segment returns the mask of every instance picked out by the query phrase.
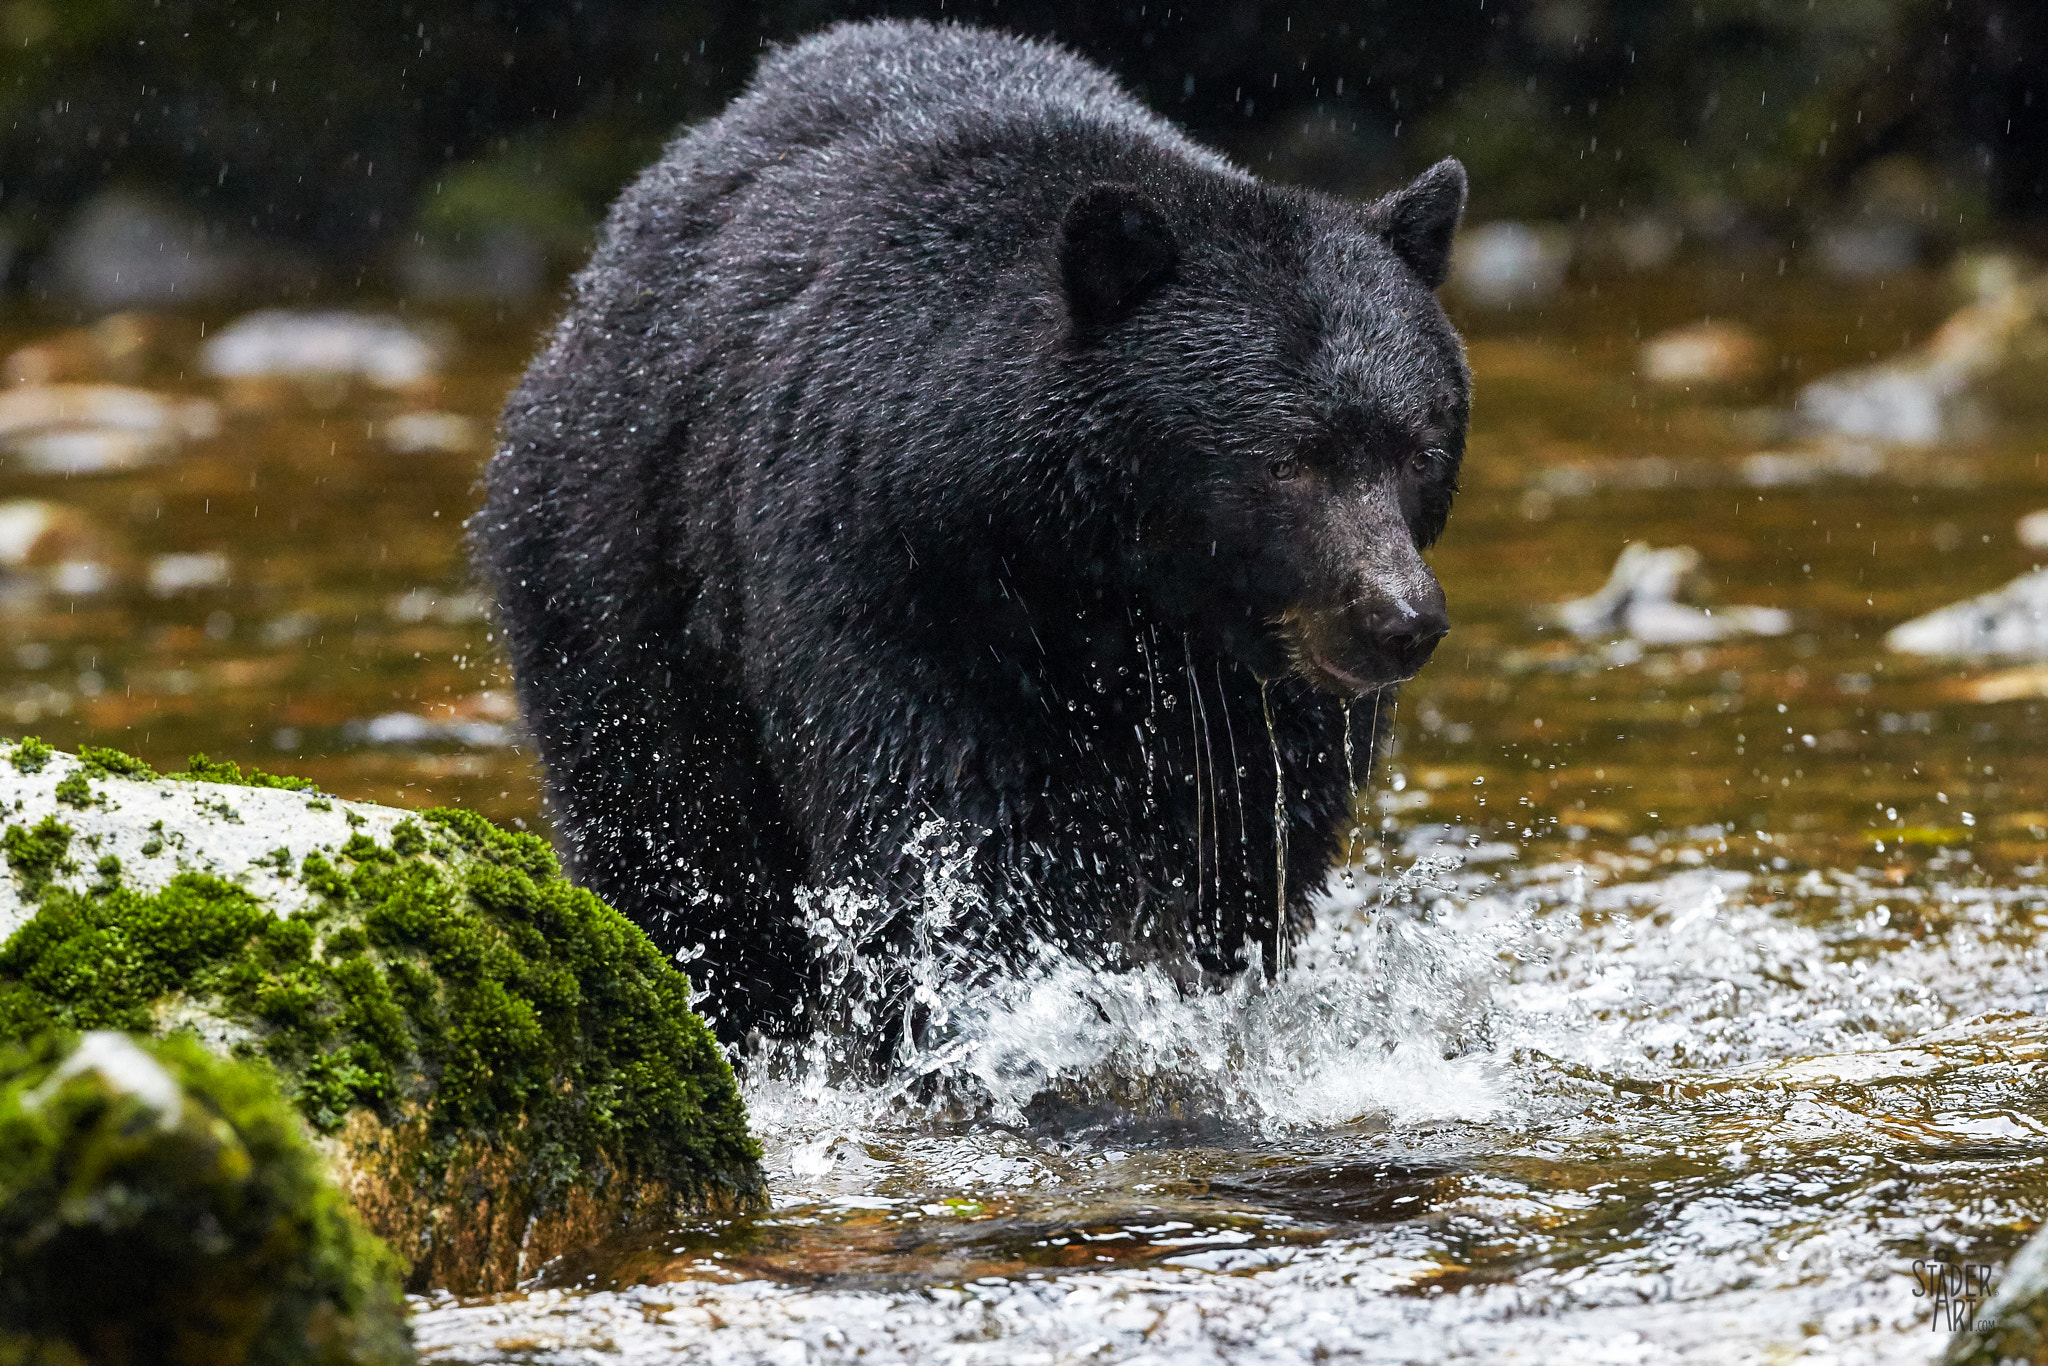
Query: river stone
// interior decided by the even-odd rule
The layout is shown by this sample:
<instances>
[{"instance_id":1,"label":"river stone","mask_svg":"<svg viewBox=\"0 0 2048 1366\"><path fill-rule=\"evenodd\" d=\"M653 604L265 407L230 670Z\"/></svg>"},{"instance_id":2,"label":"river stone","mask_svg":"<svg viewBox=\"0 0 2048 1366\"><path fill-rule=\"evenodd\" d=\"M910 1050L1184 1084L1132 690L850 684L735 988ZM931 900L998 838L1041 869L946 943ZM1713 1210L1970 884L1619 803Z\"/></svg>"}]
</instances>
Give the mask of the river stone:
<instances>
[{"instance_id":1,"label":"river stone","mask_svg":"<svg viewBox=\"0 0 2048 1366\"><path fill-rule=\"evenodd\" d=\"M88 748L71 757L31 739L0 749L0 845L10 873L0 883L0 1043L57 1028L189 1033L220 1053L268 1060L362 1216L408 1263L407 1286L465 1293L506 1289L564 1251L615 1231L664 1226L692 1212L755 1208L764 1197L756 1147L727 1060L690 1004L690 983L624 917L564 879L545 843L456 810L411 813L321 796L302 781L248 774L195 756L191 773L162 779L125 754Z\"/></svg>"},{"instance_id":2,"label":"river stone","mask_svg":"<svg viewBox=\"0 0 2048 1366\"><path fill-rule=\"evenodd\" d=\"M1781 609L1740 605L1705 608L1685 601L1703 594L1702 555L1690 546L1654 548L1640 541L1625 546L1604 586L1592 595L1557 605L1543 615L1582 638L1618 635L1650 645L1694 644L1746 635L1780 635L1791 629L1791 615Z\"/></svg>"},{"instance_id":3,"label":"river stone","mask_svg":"<svg viewBox=\"0 0 2048 1366\"><path fill-rule=\"evenodd\" d=\"M136 1040L112 1031L52 1033L25 1047L0 1048L0 1361L26 1363L201 1361L227 1366L394 1366L414 1360L399 1284L399 1262L351 1213L266 1068L214 1057L191 1039Z\"/></svg>"},{"instance_id":4,"label":"river stone","mask_svg":"<svg viewBox=\"0 0 2048 1366\"><path fill-rule=\"evenodd\" d=\"M1933 611L1893 628L1884 638L1885 647L1896 652L1963 659L2048 659L2048 570L2036 569L1992 591Z\"/></svg>"}]
</instances>

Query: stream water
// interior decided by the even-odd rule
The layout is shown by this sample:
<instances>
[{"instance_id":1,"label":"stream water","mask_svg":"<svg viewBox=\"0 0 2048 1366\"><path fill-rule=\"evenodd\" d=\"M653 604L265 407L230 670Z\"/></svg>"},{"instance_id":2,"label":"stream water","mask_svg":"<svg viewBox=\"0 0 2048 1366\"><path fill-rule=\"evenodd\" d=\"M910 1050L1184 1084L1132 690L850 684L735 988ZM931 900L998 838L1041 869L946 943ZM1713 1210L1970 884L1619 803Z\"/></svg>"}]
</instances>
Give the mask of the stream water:
<instances>
[{"instance_id":1,"label":"stream water","mask_svg":"<svg viewBox=\"0 0 2048 1366\"><path fill-rule=\"evenodd\" d=\"M1803 381L1922 340L1954 303L1933 276L1853 286L1770 277L1768 291L1730 272L1587 287L1538 312L1466 317L1478 392L1466 487L1435 561L1452 603L1454 634L1399 702L1397 740L1361 793L1354 863L1331 877L1315 930L1273 985L1185 1000L1162 977L1087 975L1057 961L948 1007L953 1028L886 1086L834 1090L791 1059L747 1059L749 1101L768 1152L773 1210L599 1245L542 1270L530 1289L485 1301L421 1300L416 1327L427 1360L455 1362L1154 1361L1930 1361L1944 1340L1916 1261L1999 1266L2048 1212L2048 770L2041 684L1973 685L1992 669L1888 654L1887 628L2029 569L2014 519L2048 503L2048 413L2039 361L1987 387L1988 423L1969 439L1923 449L1842 450L1792 442L1773 418ZM95 475L0 470L0 497L60 504L113 580L83 597L19 575L0 597L0 719L61 744L113 743L167 763L194 749L309 774L341 794L415 806L453 799L538 828L544 821L457 543L482 445L400 452L388 435L406 411L446 411L485 429L538 320L443 318L461 342L441 380L407 389L220 389L184 367L200 322L169 321L140 384L219 399L221 430L156 463ZM1786 635L1675 647L1579 641L1538 623L1537 608L1593 591L1627 541L1697 547L1723 601L1789 609ZM1763 378L1733 389L1655 389L1633 374L1641 338L1735 301L1772 358ZM196 588L149 587L158 556L221 554L229 570ZM925 913L942 920L955 887L937 854ZM0 343L49 335L16 319Z\"/></svg>"}]
</instances>

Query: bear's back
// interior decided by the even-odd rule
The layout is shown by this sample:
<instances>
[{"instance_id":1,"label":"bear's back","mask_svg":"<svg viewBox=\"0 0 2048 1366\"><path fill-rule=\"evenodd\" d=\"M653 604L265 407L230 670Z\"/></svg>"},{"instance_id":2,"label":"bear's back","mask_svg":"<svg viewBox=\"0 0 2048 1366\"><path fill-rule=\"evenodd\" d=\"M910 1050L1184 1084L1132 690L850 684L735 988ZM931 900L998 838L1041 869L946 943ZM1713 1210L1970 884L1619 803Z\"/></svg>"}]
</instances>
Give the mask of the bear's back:
<instances>
[{"instance_id":1,"label":"bear's back","mask_svg":"<svg viewBox=\"0 0 2048 1366\"><path fill-rule=\"evenodd\" d=\"M993 112L1057 110L1132 125L1179 140L1177 134L1126 95L1108 74L1059 48L990 31L912 22L844 23L769 57L725 118L749 126L761 118L787 140L810 146L888 123L912 137L921 125L933 132L962 117L983 117Z\"/></svg>"},{"instance_id":2,"label":"bear's back","mask_svg":"<svg viewBox=\"0 0 2048 1366\"><path fill-rule=\"evenodd\" d=\"M1110 75L1059 47L996 32L929 23L885 20L844 23L766 57L746 90L725 112L679 137L617 204L608 233L621 250L599 249L600 265L647 257L648 235L667 245L716 232L732 219L729 202L763 189L763 176L799 174L805 198L875 195L874 168L912 163L920 153L994 126L1067 131L1114 159L1142 148L1155 157L1240 180L1244 174L1127 95Z\"/></svg>"}]
</instances>

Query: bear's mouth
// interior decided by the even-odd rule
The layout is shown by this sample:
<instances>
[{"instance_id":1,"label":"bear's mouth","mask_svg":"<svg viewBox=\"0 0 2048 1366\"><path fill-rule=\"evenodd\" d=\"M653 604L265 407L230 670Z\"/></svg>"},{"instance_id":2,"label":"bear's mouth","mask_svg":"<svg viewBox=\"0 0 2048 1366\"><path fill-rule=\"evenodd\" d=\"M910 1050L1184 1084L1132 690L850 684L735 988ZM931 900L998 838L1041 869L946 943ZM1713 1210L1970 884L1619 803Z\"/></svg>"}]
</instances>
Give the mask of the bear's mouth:
<instances>
[{"instance_id":1,"label":"bear's mouth","mask_svg":"<svg viewBox=\"0 0 2048 1366\"><path fill-rule=\"evenodd\" d=\"M1321 691L1348 698L1367 695L1396 685L1409 677L1390 667L1392 661L1357 660L1331 647L1333 643L1317 639L1327 632L1316 629L1323 624L1316 613L1303 609L1290 609L1275 622L1278 636L1284 645L1292 672Z\"/></svg>"},{"instance_id":2,"label":"bear's mouth","mask_svg":"<svg viewBox=\"0 0 2048 1366\"><path fill-rule=\"evenodd\" d=\"M1290 612L1280 623L1280 639L1286 648L1289 672L1322 692L1332 692L1338 696L1360 696L1393 686L1402 681L1355 659L1347 659L1340 665L1335 652L1317 643L1309 631L1303 631L1297 615Z\"/></svg>"},{"instance_id":3,"label":"bear's mouth","mask_svg":"<svg viewBox=\"0 0 2048 1366\"><path fill-rule=\"evenodd\" d=\"M1321 652L1310 648L1305 653L1307 658L1301 662L1301 671L1308 680L1327 691L1358 695L1378 690L1404 680L1396 679L1373 680L1365 678L1338 665Z\"/></svg>"}]
</instances>

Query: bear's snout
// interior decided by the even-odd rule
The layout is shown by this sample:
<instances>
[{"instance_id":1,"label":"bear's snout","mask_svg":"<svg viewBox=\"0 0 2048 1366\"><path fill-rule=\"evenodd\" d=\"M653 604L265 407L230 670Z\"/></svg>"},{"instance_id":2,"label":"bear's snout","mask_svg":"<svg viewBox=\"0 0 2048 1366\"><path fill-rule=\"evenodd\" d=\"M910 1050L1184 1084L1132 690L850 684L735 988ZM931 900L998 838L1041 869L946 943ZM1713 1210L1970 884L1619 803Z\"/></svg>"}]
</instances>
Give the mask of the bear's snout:
<instances>
[{"instance_id":1,"label":"bear's snout","mask_svg":"<svg viewBox=\"0 0 2048 1366\"><path fill-rule=\"evenodd\" d=\"M1349 696L1375 691L1414 677L1449 630L1447 606L1439 584L1425 570L1425 576L1388 589L1366 589L1335 610L1293 609L1282 616L1282 627L1297 668L1304 678L1323 690Z\"/></svg>"},{"instance_id":2,"label":"bear's snout","mask_svg":"<svg viewBox=\"0 0 2048 1366\"><path fill-rule=\"evenodd\" d=\"M1447 609L1441 590L1432 579L1423 602L1414 602L1404 595L1376 601L1370 599L1353 605L1350 613L1353 636L1364 648L1364 652L1383 661L1390 675L1388 681L1401 681L1413 676L1430 658L1439 641L1449 632Z\"/></svg>"}]
</instances>

